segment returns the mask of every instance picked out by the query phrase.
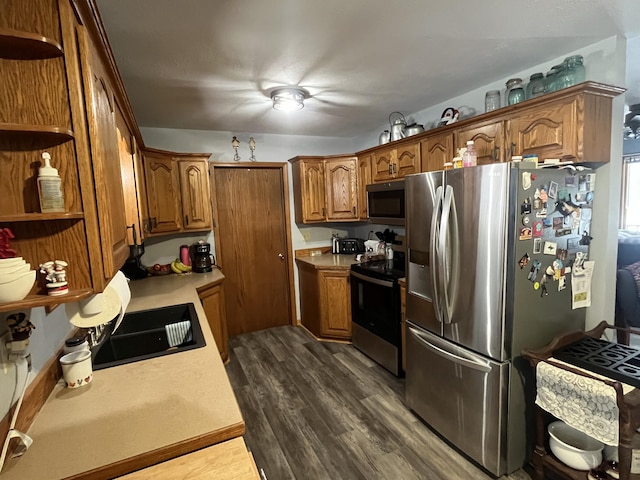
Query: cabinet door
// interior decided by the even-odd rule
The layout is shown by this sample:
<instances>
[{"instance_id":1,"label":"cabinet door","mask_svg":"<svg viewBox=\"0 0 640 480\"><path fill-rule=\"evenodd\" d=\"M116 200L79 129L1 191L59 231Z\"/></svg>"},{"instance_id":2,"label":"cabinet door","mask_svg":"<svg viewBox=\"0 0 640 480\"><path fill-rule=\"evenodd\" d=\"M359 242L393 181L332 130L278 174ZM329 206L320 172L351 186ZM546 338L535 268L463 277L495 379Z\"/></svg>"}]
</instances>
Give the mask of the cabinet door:
<instances>
[{"instance_id":1,"label":"cabinet door","mask_svg":"<svg viewBox=\"0 0 640 480\"><path fill-rule=\"evenodd\" d=\"M182 227L181 218L182 214L178 171L176 163L171 156L148 152L144 152L144 166L148 200L148 208L151 226L150 233L164 233L180 231Z\"/></svg>"},{"instance_id":2,"label":"cabinet door","mask_svg":"<svg viewBox=\"0 0 640 480\"><path fill-rule=\"evenodd\" d=\"M394 178L394 172L392 171L395 159L395 149L391 148L375 151L372 155L372 178L373 182L381 182L390 180Z\"/></svg>"},{"instance_id":3,"label":"cabinet door","mask_svg":"<svg viewBox=\"0 0 640 480\"><path fill-rule=\"evenodd\" d=\"M513 155L538 154L540 161L546 158L578 158L577 111L577 100L533 108L509 120L509 136L510 146L513 150Z\"/></svg>"},{"instance_id":4,"label":"cabinet door","mask_svg":"<svg viewBox=\"0 0 640 480\"><path fill-rule=\"evenodd\" d=\"M180 185L182 202L183 218L184 221L183 226L184 231L191 230L210 230L212 227L212 218L209 183L209 169L207 160L199 160L189 161L181 160L179 163Z\"/></svg>"},{"instance_id":5,"label":"cabinet door","mask_svg":"<svg viewBox=\"0 0 640 480\"><path fill-rule=\"evenodd\" d=\"M371 155L365 155L358 158L358 204L359 220L367 220L368 216L367 205L367 200L366 185L372 183L371 174Z\"/></svg>"},{"instance_id":6,"label":"cabinet door","mask_svg":"<svg viewBox=\"0 0 640 480\"><path fill-rule=\"evenodd\" d=\"M104 68L96 50L90 45L85 36L81 44L81 58L83 62L85 89L88 94L87 103L88 109L87 114L96 197L97 209L103 260L103 268L105 279L110 279L124 263L129 255L129 243L127 237L127 227L116 125L114 95Z\"/></svg>"},{"instance_id":7,"label":"cabinet door","mask_svg":"<svg viewBox=\"0 0 640 480\"><path fill-rule=\"evenodd\" d=\"M420 171L420 142L415 142L417 143L401 145L396 148L396 155L393 170L394 177L401 178L407 175L421 172Z\"/></svg>"},{"instance_id":8,"label":"cabinet door","mask_svg":"<svg viewBox=\"0 0 640 480\"><path fill-rule=\"evenodd\" d=\"M138 230L139 236L139 242L142 243L147 235L150 231L150 227L148 210L146 186L144 172L142 153L137 143L135 136L132 136L133 160L136 191L140 229Z\"/></svg>"},{"instance_id":9,"label":"cabinet door","mask_svg":"<svg viewBox=\"0 0 640 480\"><path fill-rule=\"evenodd\" d=\"M351 338L351 305L350 282L350 274L349 270L320 270L318 273L320 281L321 323L322 336L349 339Z\"/></svg>"},{"instance_id":10,"label":"cabinet door","mask_svg":"<svg viewBox=\"0 0 640 480\"><path fill-rule=\"evenodd\" d=\"M224 363L228 360L228 332L227 327L223 285L219 284L210 287L206 287L198 291L200 299L208 321L209 326L211 330L221 357Z\"/></svg>"},{"instance_id":11,"label":"cabinet door","mask_svg":"<svg viewBox=\"0 0 640 480\"><path fill-rule=\"evenodd\" d=\"M349 158L342 158L330 159L325 161L326 199L326 204L327 212L326 217L327 221L342 220L358 220L358 214L357 208L358 202L357 177L357 157L351 157Z\"/></svg>"},{"instance_id":12,"label":"cabinet door","mask_svg":"<svg viewBox=\"0 0 640 480\"><path fill-rule=\"evenodd\" d=\"M143 240L141 233L142 222L140 220L139 208L137 194L137 189L134 156L134 137L130 132L125 120L117 103L116 104L116 130L123 190L126 222L128 229L128 245L141 244Z\"/></svg>"},{"instance_id":13,"label":"cabinet door","mask_svg":"<svg viewBox=\"0 0 640 480\"><path fill-rule=\"evenodd\" d=\"M303 220L304 222L324 221L326 216L325 195L325 183L324 166L322 161L303 161L300 162L300 179L302 187L302 198Z\"/></svg>"},{"instance_id":14,"label":"cabinet door","mask_svg":"<svg viewBox=\"0 0 640 480\"><path fill-rule=\"evenodd\" d=\"M496 122L475 126L468 127L457 132L457 140L456 144L460 147L465 146L467 141L473 140L477 155L477 165L491 164L496 162L509 161L510 155L507 159L503 146L504 143L503 124L501 120Z\"/></svg>"},{"instance_id":15,"label":"cabinet door","mask_svg":"<svg viewBox=\"0 0 640 480\"><path fill-rule=\"evenodd\" d=\"M422 172L443 170L445 162L451 162L454 156L454 136L452 131L444 134L430 136L421 142L421 162Z\"/></svg>"}]
</instances>

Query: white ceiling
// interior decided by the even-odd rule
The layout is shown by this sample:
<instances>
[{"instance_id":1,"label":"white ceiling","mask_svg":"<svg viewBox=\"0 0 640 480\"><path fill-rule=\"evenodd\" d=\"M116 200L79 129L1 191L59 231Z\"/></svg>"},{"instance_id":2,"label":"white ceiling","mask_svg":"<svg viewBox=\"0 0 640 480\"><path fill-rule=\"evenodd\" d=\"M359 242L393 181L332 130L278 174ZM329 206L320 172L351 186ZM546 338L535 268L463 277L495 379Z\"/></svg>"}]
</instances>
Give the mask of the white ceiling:
<instances>
[{"instance_id":1,"label":"white ceiling","mask_svg":"<svg viewBox=\"0 0 640 480\"><path fill-rule=\"evenodd\" d=\"M628 38L640 36L640 5L637 0L446 0L259 0L97 0L103 21L138 122L145 127L352 137L378 129L392 111L415 112L610 36L619 34ZM311 93L304 109L291 115L272 110L268 92L275 86L300 85ZM628 62L627 104L640 103L640 61ZM633 43L628 50L638 59L640 42Z\"/></svg>"}]
</instances>

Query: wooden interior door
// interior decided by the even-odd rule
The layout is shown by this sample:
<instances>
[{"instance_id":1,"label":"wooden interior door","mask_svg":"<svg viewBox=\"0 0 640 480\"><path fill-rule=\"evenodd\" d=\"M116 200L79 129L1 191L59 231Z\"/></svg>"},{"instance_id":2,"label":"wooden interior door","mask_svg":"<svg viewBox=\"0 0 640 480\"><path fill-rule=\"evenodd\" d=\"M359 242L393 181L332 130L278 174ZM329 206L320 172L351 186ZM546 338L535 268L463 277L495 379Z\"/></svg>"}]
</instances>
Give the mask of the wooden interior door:
<instances>
[{"instance_id":1,"label":"wooden interior door","mask_svg":"<svg viewBox=\"0 0 640 480\"><path fill-rule=\"evenodd\" d=\"M291 257L289 218L288 185L286 174L286 164L264 162L246 164L211 164L214 206L216 258L225 276L225 300L229 335L235 335L277 326L292 324L293 312L296 306L293 302L293 265Z\"/></svg>"}]
</instances>

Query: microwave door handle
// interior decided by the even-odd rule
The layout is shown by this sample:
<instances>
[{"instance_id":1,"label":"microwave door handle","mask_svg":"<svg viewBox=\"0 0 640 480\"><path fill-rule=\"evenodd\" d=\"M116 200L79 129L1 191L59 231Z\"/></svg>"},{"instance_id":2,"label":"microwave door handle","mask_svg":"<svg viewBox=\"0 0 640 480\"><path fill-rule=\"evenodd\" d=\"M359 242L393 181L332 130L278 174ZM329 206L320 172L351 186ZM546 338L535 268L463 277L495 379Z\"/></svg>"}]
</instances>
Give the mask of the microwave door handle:
<instances>
[{"instance_id":1,"label":"microwave door handle","mask_svg":"<svg viewBox=\"0 0 640 480\"><path fill-rule=\"evenodd\" d=\"M442 322L442 312L440 306L440 290L438 282L438 270L439 260L438 243L437 239L439 235L440 217L440 213L443 197L443 186L438 186L436 190L436 196L431 221L431 234L430 238L431 260L430 268L432 289L432 299L436 314L439 322Z\"/></svg>"},{"instance_id":2,"label":"microwave door handle","mask_svg":"<svg viewBox=\"0 0 640 480\"><path fill-rule=\"evenodd\" d=\"M443 348L436 345L423 333L411 326L407 325L408 330L414 337L418 341L428 348L432 350L432 352L439 356L456 363L472 369L487 373L491 371L491 364L480 357L467 352L464 357L460 356L448 351Z\"/></svg>"}]
</instances>

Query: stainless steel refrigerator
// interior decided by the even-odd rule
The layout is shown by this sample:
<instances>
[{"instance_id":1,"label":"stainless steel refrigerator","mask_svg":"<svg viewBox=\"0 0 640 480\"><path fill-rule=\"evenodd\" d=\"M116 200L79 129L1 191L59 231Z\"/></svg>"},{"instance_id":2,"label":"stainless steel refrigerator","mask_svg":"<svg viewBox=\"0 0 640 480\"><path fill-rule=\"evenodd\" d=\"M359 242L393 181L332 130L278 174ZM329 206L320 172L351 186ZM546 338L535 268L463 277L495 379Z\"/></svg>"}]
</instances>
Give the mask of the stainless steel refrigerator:
<instances>
[{"instance_id":1,"label":"stainless steel refrigerator","mask_svg":"<svg viewBox=\"0 0 640 480\"><path fill-rule=\"evenodd\" d=\"M408 258L406 315L407 331L406 404L421 418L447 440L495 476L513 472L524 464L532 448L533 406L525 397L525 384L532 373L520 355L521 349L542 347L561 331L584 328L585 309L572 309L571 269L583 266L591 239L590 222L596 174L556 168L530 169L523 163L506 163L413 175L406 177L406 241Z\"/></svg>"}]
</instances>

